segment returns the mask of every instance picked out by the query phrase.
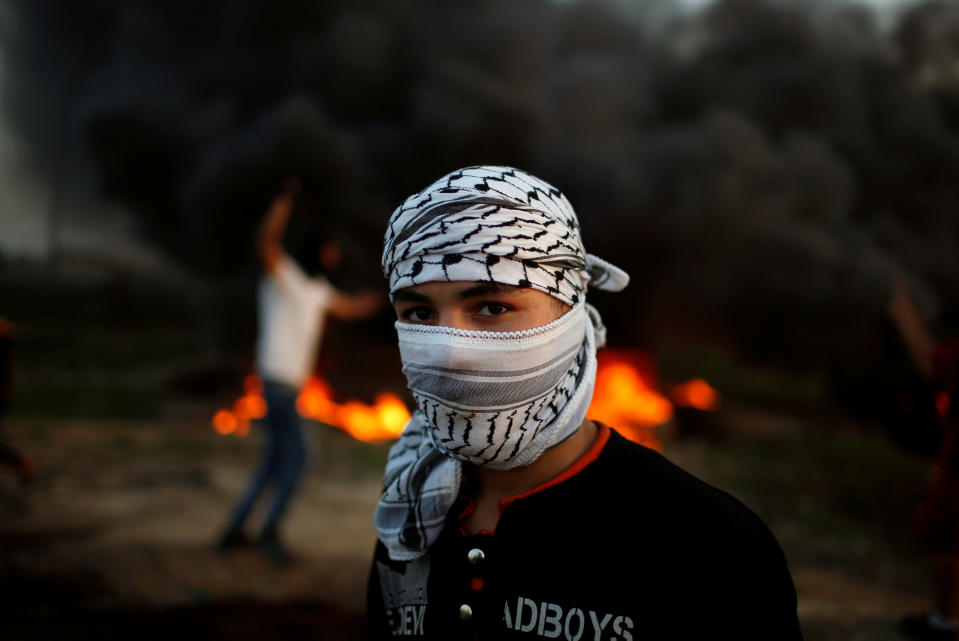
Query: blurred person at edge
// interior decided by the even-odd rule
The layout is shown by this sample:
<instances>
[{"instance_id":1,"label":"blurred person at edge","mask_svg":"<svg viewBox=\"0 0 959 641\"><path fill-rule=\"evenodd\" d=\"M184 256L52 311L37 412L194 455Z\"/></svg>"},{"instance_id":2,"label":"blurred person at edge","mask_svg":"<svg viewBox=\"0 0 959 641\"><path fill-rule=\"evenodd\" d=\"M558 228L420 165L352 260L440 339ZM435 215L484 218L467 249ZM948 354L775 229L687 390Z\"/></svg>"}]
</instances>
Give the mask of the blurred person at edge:
<instances>
[{"instance_id":1,"label":"blurred person at edge","mask_svg":"<svg viewBox=\"0 0 959 641\"><path fill-rule=\"evenodd\" d=\"M368 633L370 638L457 639L692 639L725 638L788 641L800 638L794 586L779 544L761 519L735 498L689 475L657 453L625 439L612 427L585 418L596 374L596 351L606 340L599 313L585 302L586 286L617 292L627 286L627 273L585 251L575 213L561 191L521 170L484 165L455 171L407 200L392 214L386 234L382 268L388 279L403 369L419 409L389 453L382 496L373 516L378 538L368 584Z\"/></svg>"},{"instance_id":2,"label":"blurred person at edge","mask_svg":"<svg viewBox=\"0 0 959 641\"><path fill-rule=\"evenodd\" d=\"M916 507L911 517L910 529L932 556L933 601L931 611L906 616L900 622L900 628L908 637L919 640L957 640L957 616L959 612L959 406L959 337L937 342L922 320L903 280L897 276L893 281L893 296L888 307L888 313L899 333L916 368L932 389L941 437L932 478L925 497Z\"/></svg>"},{"instance_id":3,"label":"blurred person at edge","mask_svg":"<svg viewBox=\"0 0 959 641\"><path fill-rule=\"evenodd\" d=\"M258 234L256 246L263 270L258 292L258 309L257 372L262 380L267 413L261 423L263 431L262 458L233 509L228 523L218 542L218 548L223 551L249 544L243 528L258 498L272 484L272 500L256 541L259 548L277 562L288 562L292 558L278 536L278 528L306 465L306 443L302 422L296 411L296 400L300 388L310 374L321 339L326 316L349 320L369 317L383 306L382 294L373 290L353 296L337 291L324 277L307 275L285 251L282 242L301 185L299 178L288 178L280 194L272 201ZM329 240L318 248L320 265L327 271L334 269L341 258L338 247Z\"/></svg>"},{"instance_id":4,"label":"blurred person at edge","mask_svg":"<svg viewBox=\"0 0 959 641\"><path fill-rule=\"evenodd\" d=\"M15 339L12 323L0 315L0 430L2 430L4 418L12 396L13 372L13 351ZM0 464L15 472L22 484L26 484L33 480L35 473L35 468L32 460L24 456L4 441L2 431L0 431Z\"/></svg>"}]
</instances>

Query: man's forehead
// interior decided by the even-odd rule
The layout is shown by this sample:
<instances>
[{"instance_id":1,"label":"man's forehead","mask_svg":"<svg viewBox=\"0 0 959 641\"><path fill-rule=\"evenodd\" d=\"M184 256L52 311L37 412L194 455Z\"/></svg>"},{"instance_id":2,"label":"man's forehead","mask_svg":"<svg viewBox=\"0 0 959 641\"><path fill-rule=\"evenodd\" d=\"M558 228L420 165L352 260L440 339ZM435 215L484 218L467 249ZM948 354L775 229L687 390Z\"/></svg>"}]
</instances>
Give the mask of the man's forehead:
<instances>
[{"instance_id":1,"label":"man's forehead","mask_svg":"<svg viewBox=\"0 0 959 641\"><path fill-rule=\"evenodd\" d=\"M431 299L442 296L453 296L457 298L467 298L492 294L509 295L523 295L533 292L532 288L487 281L432 281L397 290L394 295L394 299L399 301Z\"/></svg>"}]
</instances>

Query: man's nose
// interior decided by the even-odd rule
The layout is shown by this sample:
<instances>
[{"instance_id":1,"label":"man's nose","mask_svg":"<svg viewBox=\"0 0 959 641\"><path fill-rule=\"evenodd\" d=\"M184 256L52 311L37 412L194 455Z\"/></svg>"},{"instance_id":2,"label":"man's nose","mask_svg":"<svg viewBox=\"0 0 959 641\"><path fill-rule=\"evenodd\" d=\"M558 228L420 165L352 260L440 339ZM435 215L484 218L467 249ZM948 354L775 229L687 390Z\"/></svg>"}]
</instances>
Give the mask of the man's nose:
<instances>
[{"instance_id":1,"label":"man's nose","mask_svg":"<svg viewBox=\"0 0 959 641\"><path fill-rule=\"evenodd\" d=\"M472 323L470 316L462 310L457 308L440 310L439 321L440 325L456 329L469 330L475 329Z\"/></svg>"}]
</instances>

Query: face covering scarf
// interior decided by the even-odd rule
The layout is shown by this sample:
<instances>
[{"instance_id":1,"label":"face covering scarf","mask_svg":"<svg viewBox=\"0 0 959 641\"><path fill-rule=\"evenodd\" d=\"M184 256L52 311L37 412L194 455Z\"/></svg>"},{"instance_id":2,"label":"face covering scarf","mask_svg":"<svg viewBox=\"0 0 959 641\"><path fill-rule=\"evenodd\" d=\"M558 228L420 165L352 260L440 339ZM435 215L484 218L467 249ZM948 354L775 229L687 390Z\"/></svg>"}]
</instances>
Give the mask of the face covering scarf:
<instances>
[{"instance_id":1,"label":"face covering scarf","mask_svg":"<svg viewBox=\"0 0 959 641\"><path fill-rule=\"evenodd\" d=\"M571 305L571 310L546 326L516 332L479 332L397 322L403 368L419 409L390 451L381 499L374 515L375 527L392 560L409 560L421 556L438 537L462 483L462 461L504 470L533 462L547 449L567 439L580 427L591 399L596 368L595 351L605 343L605 330L598 314L584 299L587 284L618 292L629 281L626 273L584 251L576 217L566 198L552 186L515 168L483 166L455 171L407 200L392 215L384 247L383 268L390 281L391 296L403 288L431 281L482 281L539 289Z\"/></svg>"}]
</instances>

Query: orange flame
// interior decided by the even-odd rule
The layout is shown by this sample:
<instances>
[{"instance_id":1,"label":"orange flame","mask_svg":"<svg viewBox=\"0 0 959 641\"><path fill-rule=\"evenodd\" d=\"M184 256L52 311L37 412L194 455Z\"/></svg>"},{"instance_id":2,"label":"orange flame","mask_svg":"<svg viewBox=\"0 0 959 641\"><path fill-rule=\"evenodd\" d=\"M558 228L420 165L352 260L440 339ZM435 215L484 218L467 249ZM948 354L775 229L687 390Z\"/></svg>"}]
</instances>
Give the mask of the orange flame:
<instances>
[{"instance_id":1,"label":"orange flame","mask_svg":"<svg viewBox=\"0 0 959 641\"><path fill-rule=\"evenodd\" d=\"M702 379L694 379L673 387L672 398L677 407L688 407L706 411L713 411L717 409L721 401L721 397L718 392Z\"/></svg>"},{"instance_id":2,"label":"orange flame","mask_svg":"<svg viewBox=\"0 0 959 641\"><path fill-rule=\"evenodd\" d=\"M213 426L218 433L226 435L233 434L243 437L248 435L250 431L250 420L265 417L267 406L262 394L262 383L256 375L248 375L243 382L244 394L234 402L232 408L228 409L224 408L217 411L213 418Z\"/></svg>"},{"instance_id":3,"label":"orange flame","mask_svg":"<svg viewBox=\"0 0 959 641\"><path fill-rule=\"evenodd\" d=\"M599 364L593 397L587 416L615 428L626 437L636 442L655 449L661 449L661 442L655 432L655 428L671 419L673 414L673 407L669 400L655 390L652 374L652 363L641 352L608 349L598 354Z\"/></svg>"},{"instance_id":4,"label":"orange flame","mask_svg":"<svg viewBox=\"0 0 959 641\"><path fill-rule=\"evenodd\" d=\"M321 379L313 377L300 390L296 403L297 411L301 416L340 428L359 440L370 442L382 442L397 438L411 417L406 406L400 398L390 393L380 393L372 406L353 400L340 404L334 400L329 385ZM250 428L250 420L263 418L267 411L267 404L262 394L262 382L256 375L248 375L244 382L244 394L234 402L232 408L218 410L213 417L213 427L220 434L248 435Z\"/></svg>"},{"instance_id":5,"label":"orange flame","mask_svg":"<svg viewBox=\"0 0 959 641\"><path fill-rule=\"evenodd\" d=\"M215 431L220 434L226 435L236 432L238 420L232 411L225 409L220 409L215 414L212 420Z\"/></svg>"},{"instance_id":6,"label":"orange flame","mask_svg":"<svg viewBox=\"0 0 959 641\"><path fill-rule=\"evenodd\" d=\"M379 394L372 405L353 400L340 404L333 400L329 385L321 379L315 377L310 379L302 389L297 399L297 411L301 416L329 424L341 428L357 439L369 442L382 442L397 438L410 418L410 413L401 399L392 393L386 392Z\"/></svg>"}]
</instances>

